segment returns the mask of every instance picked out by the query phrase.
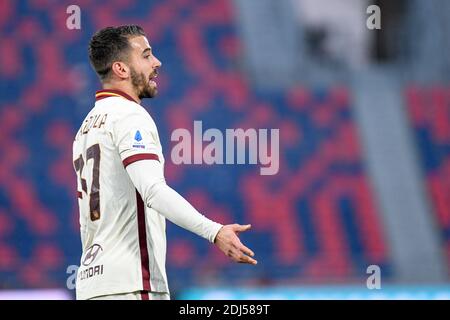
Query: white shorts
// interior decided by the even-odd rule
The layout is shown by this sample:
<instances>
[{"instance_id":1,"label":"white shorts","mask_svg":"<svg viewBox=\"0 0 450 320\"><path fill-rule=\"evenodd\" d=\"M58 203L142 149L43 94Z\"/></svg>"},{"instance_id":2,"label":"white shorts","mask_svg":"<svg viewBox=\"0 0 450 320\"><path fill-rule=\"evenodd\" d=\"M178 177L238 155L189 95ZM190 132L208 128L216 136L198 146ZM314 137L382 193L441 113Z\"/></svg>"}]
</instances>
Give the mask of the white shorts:
<instances>
[{"instance_id":1,"label":"white shorts","mask_svg":"<svg viewBox=\"0 0 450 320\"><path fill-rule=\"evenodd\" d=\"M142 291L136 291L136 292L116 294L106 295L95 297L88 299L89 300L170 300L170 295L167 293L150 292Z\"/></svg>"}]
</instances>

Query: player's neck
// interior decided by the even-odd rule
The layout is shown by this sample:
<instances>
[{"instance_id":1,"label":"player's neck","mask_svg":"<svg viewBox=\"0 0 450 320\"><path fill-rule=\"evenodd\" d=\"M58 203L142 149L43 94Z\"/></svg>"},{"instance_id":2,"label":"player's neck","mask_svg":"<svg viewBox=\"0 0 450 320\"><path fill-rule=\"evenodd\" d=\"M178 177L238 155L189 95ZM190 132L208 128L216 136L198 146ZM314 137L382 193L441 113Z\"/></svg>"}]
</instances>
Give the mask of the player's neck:
<instances>
[{"instance_id":1,"label":"player's neck","mask_svg":"<svg viewBox=\"0 0 450 320\"><path fill-rule=\"evenodd\" d=\"M141 103L141 100L135 92L128 84L110 83L103 83L102 86L104 90L119 90L130 96L132 98L139 104Z\"/></svg>"}]
</instances>

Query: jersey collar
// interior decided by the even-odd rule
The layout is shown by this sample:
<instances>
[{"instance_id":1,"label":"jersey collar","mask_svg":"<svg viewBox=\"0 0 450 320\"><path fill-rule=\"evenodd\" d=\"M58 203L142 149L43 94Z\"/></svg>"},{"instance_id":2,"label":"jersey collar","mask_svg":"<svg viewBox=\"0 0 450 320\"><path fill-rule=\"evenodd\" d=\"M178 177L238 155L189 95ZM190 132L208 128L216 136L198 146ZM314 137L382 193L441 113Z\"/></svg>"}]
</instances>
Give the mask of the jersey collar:
<instances>
[{"instance_id":1,"label":"jersey collar","mask_svg":"<svg viewBox=\"0 0 450 320\"><path fill-rule=\"evenodd\" d=\"M96 100L97 101L105 98L112 97L121 97L134 102L137 103L139 103L136 101L129 95L120 90L114 89L107 89L105 90L101 90L97 91L95 96Z\"/></svg>"}]
</instances>

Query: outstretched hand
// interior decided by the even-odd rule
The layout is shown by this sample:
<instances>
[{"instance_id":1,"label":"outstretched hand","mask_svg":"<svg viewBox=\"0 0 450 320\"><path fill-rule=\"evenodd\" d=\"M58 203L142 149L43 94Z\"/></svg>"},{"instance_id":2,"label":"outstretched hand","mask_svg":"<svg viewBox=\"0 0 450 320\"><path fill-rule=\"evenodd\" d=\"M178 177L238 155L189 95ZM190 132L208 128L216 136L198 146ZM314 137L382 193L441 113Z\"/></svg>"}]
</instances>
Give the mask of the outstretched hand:
<instances>
[{"instance_id":1,"label":"outstretched hand","mask_svg":"<svg viewBox=\"0 0 450 320\"><path fill-rule=\"evenodd\" d=\"M253 251L243 245L238 236L239 233L249 230L251 227L251 225L245 225L234 224L223 226L219 231L216 236L215 243L220 250L226 255L234 261L240 263L245 263L254 265L258 264L256 260L252 258L254 255Z\"/></svg>"}]
</instances>

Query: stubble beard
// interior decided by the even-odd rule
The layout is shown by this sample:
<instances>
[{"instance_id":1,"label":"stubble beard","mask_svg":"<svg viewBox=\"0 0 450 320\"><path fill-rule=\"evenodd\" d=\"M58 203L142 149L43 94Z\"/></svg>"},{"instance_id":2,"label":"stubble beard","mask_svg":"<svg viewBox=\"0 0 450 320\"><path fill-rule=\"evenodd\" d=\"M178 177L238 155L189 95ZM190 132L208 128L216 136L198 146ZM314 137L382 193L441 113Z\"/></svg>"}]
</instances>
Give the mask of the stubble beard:
<instances>
[{"instance_id":1,"label":"stubble beard","mask_svg":"<svg viewBox=\"0 0 450 320\"><path fill-rule=\"evenodd\" d=\"M147 77L142 73L137 73L132 67L131 70L131 79L133 87L137 94L139 98L139 99L148 98L152 98L156 96L157 94L157 88L153 87L150 86L149 82L149 78Z\"/></svg>"}]
</instances>

